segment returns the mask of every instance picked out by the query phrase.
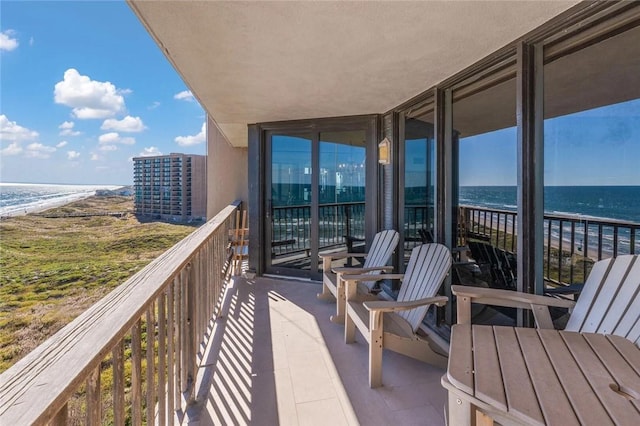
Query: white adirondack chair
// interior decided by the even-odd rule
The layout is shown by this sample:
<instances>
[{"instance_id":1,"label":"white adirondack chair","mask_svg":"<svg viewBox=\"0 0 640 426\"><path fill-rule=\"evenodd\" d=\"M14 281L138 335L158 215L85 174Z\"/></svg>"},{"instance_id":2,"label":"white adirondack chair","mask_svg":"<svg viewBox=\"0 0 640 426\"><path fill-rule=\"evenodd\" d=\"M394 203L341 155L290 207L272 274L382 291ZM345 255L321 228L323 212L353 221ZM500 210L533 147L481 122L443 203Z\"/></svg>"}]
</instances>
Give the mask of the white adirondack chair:
<instances>
[{"instance_id":1,"label":"white adirondack chair","mask_svg":"<svg viewBox=\"0 0 640 426\"><path fill-rule=\"evenodd\" d=\"M447 247L440 244L424 244L415 247L412 251L405 274L385 274L388 278L403 279L397 301L363 301L357 290L357 283L371 279L367 275L347 276L343 277L346 284L346 296L345 343L355 342L355 327L359 330L369 344L369 383L372 388L382 385L382 348L388 349L445 368L447 360L446 355L439 354L432 349L427 338L417 334L418 329L425 316L430 305L444 306L448 297L436 295L451 266L451 255Z\"/></svg>"},{"instance_id":2,"label":"white adirondack chair","mask_svg":"<svg viewBox=\"0 0 640 426\"><path fill-rule=\"evenodd\" d=\"M320 299L325 300L336 299L336 315L330 317L331 321L340 324L344 324L345 304L345 289L343 281L343 277L348 274L365 274L376 277L360 288L361 294L369 294L376 281L380 280L379 274L392 271L393 267L387 264L399 241L399 233L394 230L385 230L375 234L372 244L362 267L332 267L332 261L337 260L363 256L363 253L349 253L343 252L320 254L323 261L323 291L316 296ZM368 297L376 299L374 294Z\"/></svg>"},{"instance_id":3,"label":"white adirondack chair","mask_svg":"<svg viewBox=\"0 0 640 426\"><path fill-rule=\"evenodd\" d=\"M481 303L490 305L532 309L538 328L554 328L548 308L550 306L563 307L571 309L571 314L565 330L572 331L618 335L628 339L640 347L640 260L638 255L623 255L616 258L605 259L595 263L576 302L546 296L532 295L505 290L459 286L452 286L452 291L457 297L458 323L471 323L471 303Z\"/></svg>"}]
</instances>

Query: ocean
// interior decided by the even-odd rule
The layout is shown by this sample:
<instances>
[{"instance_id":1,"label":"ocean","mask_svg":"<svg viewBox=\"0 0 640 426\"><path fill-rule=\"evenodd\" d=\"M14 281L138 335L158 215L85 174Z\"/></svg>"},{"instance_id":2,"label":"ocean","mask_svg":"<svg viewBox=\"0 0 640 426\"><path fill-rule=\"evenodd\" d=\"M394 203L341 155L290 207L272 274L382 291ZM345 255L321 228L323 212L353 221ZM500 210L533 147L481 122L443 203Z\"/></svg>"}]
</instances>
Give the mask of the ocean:
<instances>
[{"instance_id":1,"label":"ocean","mask_svg":"<svg viewBox=\"0 0 640 426\"><path fill-rule=\"evenodd\" d=\"M601 250L609 256L614 250L614 245L617 245L617 253L626 254L630 252L632 237L630 224L634 224L636 228L640 225L640 186L551 186L544 189L544 205L545 215L577 216L590 222L588 233L588 247L583 247L586 233L580 224L576 224L574 237L578 251L584 250L585 255L595 256L598 251L598 240L601 239ZM498 210L517 211L516 186L472 186L460 188L458 204ZM567 248L571 242L571 223L565 222L561 233L559 221L545 221L545 236L549 234L556 243L561 237ZM614 235L614 228L610 226L598 227L598 221L621 221L626 223L618 228L617 235ZM636 253L640 251L640 240L637 236L639 231L635 231L633 247ZM511 218L507 217L507 229L512 228ZM550 233L547 226L551 226Z\"/></svg>"},{"instance_id":2,"label":"ocean","mask_svg":"<svg viewBox=\"0 0 640 426\"><path fill-rule=\"evenodd\" d=\"M545 213L554 214L579 215L588 217L619 220L640 223L640 186L549 186L544 188L544 207ZM459 204L474 206L515 211L517 209L516 192L516 186L467 186L460 187L459 198Z\"/></svg>"},{"instance_id":3,"label":"ocean","mask_svg":"<svg viewBox=\"0 0 640 426\"><path fill-rule=\"evenodd\" d=\"M122 187L122 185L67 185L45 184L3 183L0 182L0 217L5 216L12 216L21 214L38 212L44 210L94 195L96 190L103 189L113 190Z\"/></svg>"}]
</instances>

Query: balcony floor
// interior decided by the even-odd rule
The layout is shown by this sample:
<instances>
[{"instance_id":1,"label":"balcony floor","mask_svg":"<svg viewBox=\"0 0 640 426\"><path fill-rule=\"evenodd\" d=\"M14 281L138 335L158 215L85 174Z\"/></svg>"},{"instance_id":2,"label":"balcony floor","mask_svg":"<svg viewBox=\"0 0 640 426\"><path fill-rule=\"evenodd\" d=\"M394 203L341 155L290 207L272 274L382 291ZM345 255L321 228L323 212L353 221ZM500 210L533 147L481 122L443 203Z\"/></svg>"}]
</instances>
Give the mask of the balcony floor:
<instances>
[{"instance_id":1,"label":"balcony floor","mask_svg":"<svg viewBox=\"0 0 640 426\"><path fill-rule=\"evenodd\" d=\"M368 346L358 333L355 344L344 344L343 327L329 322L329 316L335 311L335 304L316 300L316 293L320 291L320 284L264 278L250 280L235 278L230 285L223 304L223 317L216 321L210 345L207 349L197 385L199 402L189 409L185 421L195 425L244 424L275 425L339 425L346 424L387 425L391 424L414 425L443 425L446 393L439 383L444 370L386 350L383 357L383 387L371 390L368 385Z\"/></svg>"}]
</instances>

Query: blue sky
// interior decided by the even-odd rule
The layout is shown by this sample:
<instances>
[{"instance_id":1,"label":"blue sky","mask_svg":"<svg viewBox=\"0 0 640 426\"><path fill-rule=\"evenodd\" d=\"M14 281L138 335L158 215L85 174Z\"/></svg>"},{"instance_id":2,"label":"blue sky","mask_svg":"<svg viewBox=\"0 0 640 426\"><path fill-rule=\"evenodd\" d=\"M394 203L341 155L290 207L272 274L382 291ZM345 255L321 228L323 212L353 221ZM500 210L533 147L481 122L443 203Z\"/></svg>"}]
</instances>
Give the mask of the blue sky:
<instances>
[{"instance_id":1,"label":"blue sky","mask_svg":"<svg viewBox=\"0 0 640 426\"><path fill-rule=\"evenodd\" d=\"M131 184L133 171L131 158L143 155L167 154L171 152L206 154L205 113L126 3L122 1L94 2L46 1L2 1L0 8L0 182L110 184Z\"/></svg>"},{"instance_id":2,"label":"blue sky","mask_svg":"<svg viewBox=\"0 0 640 426\"><path fill-rule=\"evenodd\" d=\"M544 184L548 186L601 186L640 185L640 99L628 101L544 120ZM460 139L460 185L465 186L517 185L517 129L512 127Z\"/></svg>"}]
</instances>

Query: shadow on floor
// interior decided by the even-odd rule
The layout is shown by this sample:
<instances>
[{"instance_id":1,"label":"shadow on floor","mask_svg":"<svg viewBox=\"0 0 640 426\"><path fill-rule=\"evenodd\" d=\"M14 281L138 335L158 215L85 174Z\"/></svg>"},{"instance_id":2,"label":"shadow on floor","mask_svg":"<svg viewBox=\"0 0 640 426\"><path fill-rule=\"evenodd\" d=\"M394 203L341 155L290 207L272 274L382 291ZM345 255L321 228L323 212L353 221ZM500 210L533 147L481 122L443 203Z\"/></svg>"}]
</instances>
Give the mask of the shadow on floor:
<instances>
[{"instance_id":1,"label":"shadow on floor","mask_svg":"<svg viewBox=\"0 0 640 426\"><path fill-rule=\"evenodd\" d=\"M198 403L190 408L185 419L188 424L203 425L238 424L269 425L340 425L344 424L383 425L395 424L410 425L443 425L446 393L439 383L444 370L386 350L383 357L383 388L373 389L368 388L368 348L364 339L358 335L355 344L344 344L343 327L330 322L329 317L335 309L335 304L316 300L316 293L320 291L320 285L314 283L260 278L251 281L235 276L227 290L223 305L223 316L216 321L209 346L203 360L197 385Z\"/></svg>"}]
</instances>

